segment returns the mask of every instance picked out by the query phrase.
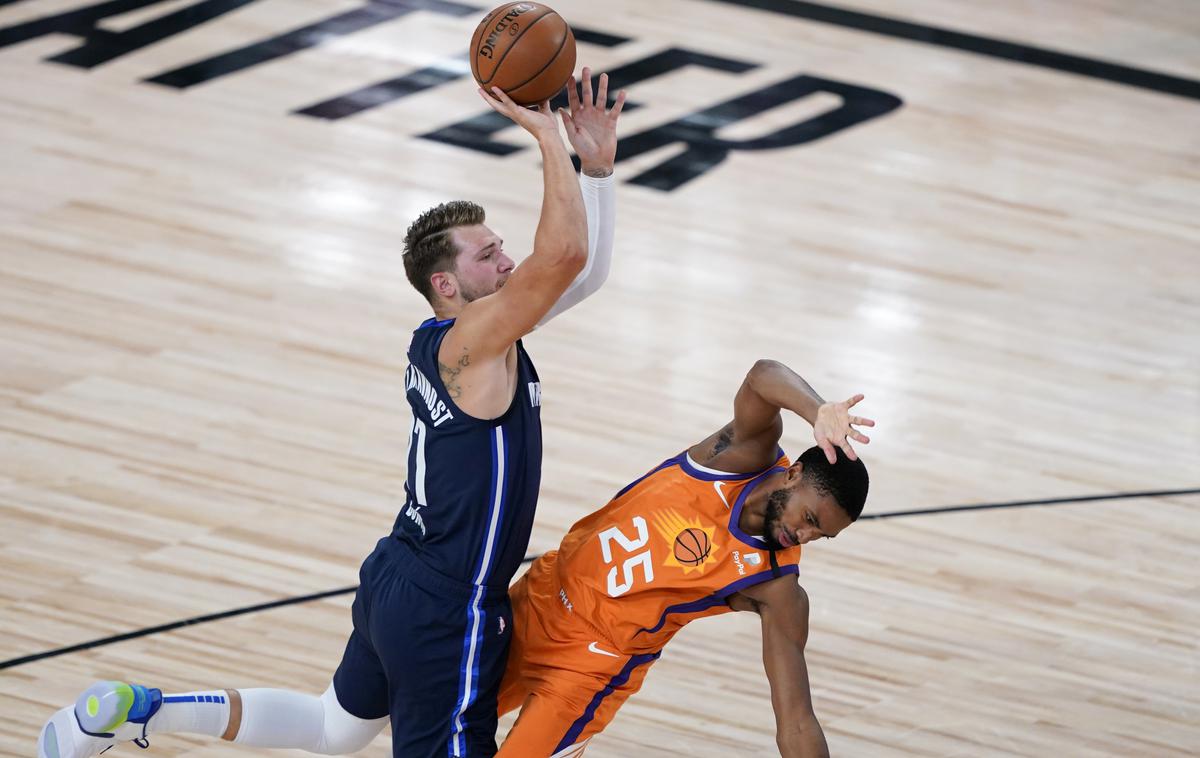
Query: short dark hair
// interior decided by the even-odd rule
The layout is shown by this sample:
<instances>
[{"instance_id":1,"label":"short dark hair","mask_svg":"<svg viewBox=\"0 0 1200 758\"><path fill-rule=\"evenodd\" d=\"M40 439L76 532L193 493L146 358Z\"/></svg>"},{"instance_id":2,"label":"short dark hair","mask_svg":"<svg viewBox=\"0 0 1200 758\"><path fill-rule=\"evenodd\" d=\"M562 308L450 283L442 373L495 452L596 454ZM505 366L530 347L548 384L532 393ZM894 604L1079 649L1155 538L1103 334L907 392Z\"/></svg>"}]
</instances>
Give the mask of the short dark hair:
<instances>
[{"instance_id":1,"label":"short dark hair","mask_svg":"<svg viewBox=\"0 0 1200 758\"><path fill-rule=\"evenodd\" d=\"M433 302L433 292L430 276L439 271L453 271L458 252L449 233L453 228L481 224L485 219L485 211L481 206L469 201L451 201L437 206L421 214L409 227L406 233L403 252L405 271L410 282L429 302Z\"/></svg>"},{"instance_id":2,"label":"short dark hair","mask_svg":"<svg viewBox=\"0 0 1200 758\"><path fill-rule=\"evenodd\" d=\"M841 509L845 511L852 521L856 521L863 510L869 487L869 478L865 464L861 460L850 460L840 448L835 448L837 456L837 464L830 464L824 452L820 447L814 446L805 451L799 458L799 462L803 464L802 482L807 482L820 493L832 496Z\"/></svg>"}]
</instances>

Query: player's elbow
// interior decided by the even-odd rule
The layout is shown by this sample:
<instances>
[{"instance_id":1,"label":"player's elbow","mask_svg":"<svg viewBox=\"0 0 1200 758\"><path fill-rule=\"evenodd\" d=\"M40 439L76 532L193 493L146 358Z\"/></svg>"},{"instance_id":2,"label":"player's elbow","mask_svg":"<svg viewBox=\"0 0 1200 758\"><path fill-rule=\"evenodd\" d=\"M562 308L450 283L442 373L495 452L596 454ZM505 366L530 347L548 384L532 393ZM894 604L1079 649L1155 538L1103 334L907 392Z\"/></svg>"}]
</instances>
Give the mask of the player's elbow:
<instances>
[{"instance_id":1,"label":"player's elbow","mask_svg":"<svg viewBox=\"0 0 1200 758\"><path fill-rule=\"evenodd\" d=\"M587 238L586 233L581 240L577 240L567 245L563 255L564 264L571 268L576 275L583 270L588 262L589 254Z\"/></svg>"},{"instance_id":2,"label":"player's elbow","mask_svg":"<svg viewBox=\"0 0 1200 758\"><path fill-rule=\"evenodd\" d=\"M747 375L747 379L752 385L756 380L760 380L786 368L783 364L776 360L764 358L759 358L753 365Z\"/></svg>"}]
</instances>

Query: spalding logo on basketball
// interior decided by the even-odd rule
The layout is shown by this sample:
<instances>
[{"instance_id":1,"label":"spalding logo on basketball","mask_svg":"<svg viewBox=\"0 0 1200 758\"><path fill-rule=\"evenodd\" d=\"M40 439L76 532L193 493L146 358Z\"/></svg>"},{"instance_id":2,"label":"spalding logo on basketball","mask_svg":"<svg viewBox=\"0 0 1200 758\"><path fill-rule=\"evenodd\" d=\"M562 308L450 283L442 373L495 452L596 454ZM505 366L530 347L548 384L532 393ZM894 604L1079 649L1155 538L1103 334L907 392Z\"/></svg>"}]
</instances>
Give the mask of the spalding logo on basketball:
<instances>
[{"instance_id":1,"label":"spalding logo on basketball","mask_svg":"<svg viewBox=\"0 0 1200 758\"><path fill-rule=\"evenodd\" d=\"M489 12L476 29L471 40L470 58L472 74L480 86L489 91L494 86L499 87L515 102L521 105L533 105L549 99L563 89L575 66L576 50L574 35L566 21L548 6L531 2L516 2L502 5Z\"/></svg>"}]
</instances>

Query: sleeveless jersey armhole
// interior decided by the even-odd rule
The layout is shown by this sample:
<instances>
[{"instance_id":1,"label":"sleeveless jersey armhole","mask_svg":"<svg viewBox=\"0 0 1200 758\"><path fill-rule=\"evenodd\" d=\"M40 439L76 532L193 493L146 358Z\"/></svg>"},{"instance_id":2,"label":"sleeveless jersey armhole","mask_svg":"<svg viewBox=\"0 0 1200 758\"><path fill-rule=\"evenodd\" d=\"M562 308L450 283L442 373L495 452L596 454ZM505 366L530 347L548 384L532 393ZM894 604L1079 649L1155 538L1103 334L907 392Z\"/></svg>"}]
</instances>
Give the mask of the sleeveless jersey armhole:
<instances>
[{"instance_id":1,"label":"sleeveless jersey armhole","mask_svg":"<svg viewBox=\"0 0 1200 758\"><path fill-rule=\"evenodd\" d=\"M434 376L428 378L431 383L436 382L436 387L440 390L440 394L456 417L469 424L497 426L502 424L507 417L511 414L519 396L518 388L514 388L513 398L503 414L492 419L482 419L466 412L458 406L446 387L441 375L440 346L450 331L447 327L431 339L429 344L430 354L423 357L432 362ZM443 326L447 322L439 322L436 326ZM518 365L518 378L520 373ZM518 361L521 359L518 353Z\"/></svg>"}]
</instances>

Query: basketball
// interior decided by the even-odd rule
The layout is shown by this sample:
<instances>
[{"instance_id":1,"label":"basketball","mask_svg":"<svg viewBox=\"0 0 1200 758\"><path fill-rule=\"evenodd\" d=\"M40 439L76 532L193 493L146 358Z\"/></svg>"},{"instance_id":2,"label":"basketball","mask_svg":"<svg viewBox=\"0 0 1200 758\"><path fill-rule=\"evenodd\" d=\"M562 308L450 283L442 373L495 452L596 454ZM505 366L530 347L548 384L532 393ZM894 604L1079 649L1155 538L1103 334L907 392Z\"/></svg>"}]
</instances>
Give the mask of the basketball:
<instances>
[{"instance_id":1,"label":"basketball","mask_svg":"<svg viewBox=\"0 0 1200 758\"><path fill-rule=\"evenodd\" d=\"M674 557L682 564L689 566L698 566L708 556L711 549L711 545L707 533L697 528L688 528L676 536L674 543Z\"/></svg>"},{"instance_id":2,"label":"basketball","mask_svg":"<svg viewBox=\"0 0 1200 758\"><path fill-rule=\"evenodd\" d=\"M502 5L489 12L472 35L470 55L472 74L480 86L489 91L494 86L500 87L517 105L533 105L549 99L563 89L575 67L576 51L574 35L565 20L551 8L535 2L515 2Z\"/></svg>"}]
</instances>

